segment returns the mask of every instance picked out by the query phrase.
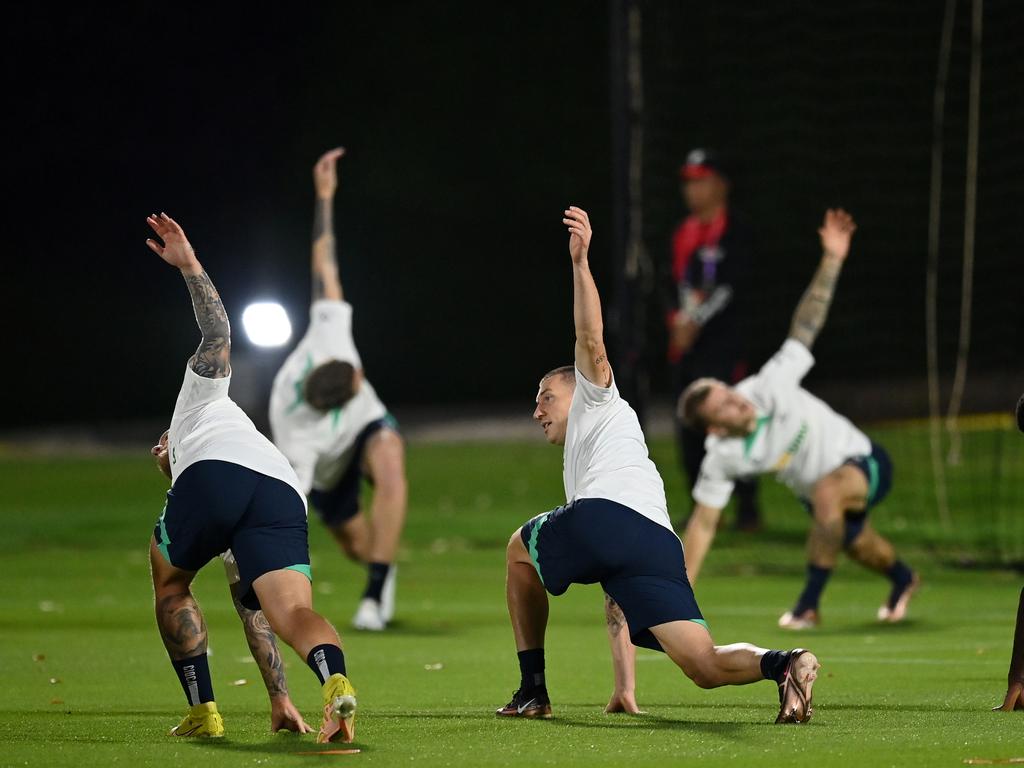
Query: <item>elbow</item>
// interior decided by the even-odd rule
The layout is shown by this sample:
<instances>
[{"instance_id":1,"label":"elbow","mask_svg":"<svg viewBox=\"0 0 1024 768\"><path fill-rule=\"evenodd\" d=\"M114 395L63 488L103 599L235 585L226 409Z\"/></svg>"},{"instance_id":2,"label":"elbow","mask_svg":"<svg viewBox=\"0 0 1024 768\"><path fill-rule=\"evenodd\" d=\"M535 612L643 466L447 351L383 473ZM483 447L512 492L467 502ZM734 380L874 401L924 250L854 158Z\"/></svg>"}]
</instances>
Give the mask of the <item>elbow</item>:
<instances>
[{"instance_id":1,"label":"elbow","mask_svg":"<svg viewBox=\"0 0 1024 768\"><path fill-rule=\"evenodd\" d=\"M577 331L577 342L586 352L594 352L600 349L604 345L603 334L603 327L599 324L596 328L590 327L583 329Z\"/></svg>"}]
</instances>

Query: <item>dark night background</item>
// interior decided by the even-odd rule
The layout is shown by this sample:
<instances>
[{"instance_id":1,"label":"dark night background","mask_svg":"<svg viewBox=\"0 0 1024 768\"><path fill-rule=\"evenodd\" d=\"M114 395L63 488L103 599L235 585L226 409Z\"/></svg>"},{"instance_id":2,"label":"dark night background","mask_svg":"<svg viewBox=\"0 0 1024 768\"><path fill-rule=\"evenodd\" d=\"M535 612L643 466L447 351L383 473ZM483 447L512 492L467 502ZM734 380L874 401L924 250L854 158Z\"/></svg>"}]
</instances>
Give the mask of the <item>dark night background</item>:
<instances>
[{"instance_id":1,"label":"dark night background","mask_svg":"<svg viewBox=\"0 0 1024 768\"><path fill-rule=\"evenodd\" d=\"M487 5L451 2L285 5L263 14L246 5L171 6L145 2L113 8L78 8L58 14L38 6L8 10L3 35L7 61L7 262L5 283L8 409L0 426L168 417L184 365L199 339L182 279L146 249L146 213L165 210L182 223L235 321L235 355L254 355L241 332L240 311L251 299L274 296L287 305L298 335L305 329L312 192L310 169L321 150L344 144L336 216L342 279L356 311L355 333L369 377L389 405L521 402L528 411L538 374L569 359L572 342L570 271L560 213L569 202L589 209L596 234L591 258L614 332L615 274L621 255L613 253L612 14L604 1ZM669 232L682 214L675 171L690 146L711 144L729 155L736 170L733 200L757 229L758 323L751 330L753 360L760 361L780 342L818 257L815 229L827 204L853 210L861 227L818 353L817 380L925 386L924 293L933 96L942 14L940 2L728 3L644 3L644 234L656 269L665 269ZM971 376L1019 370L1019 215L1021 200L1024 6L1014 0L986 0ZM947 101L940 305L942 371L951 372L959 319L969 44L969 6L959 4ZM659 307L652 297L646 360L656 394L667 392Z\"/></svg>"}]
</instances>

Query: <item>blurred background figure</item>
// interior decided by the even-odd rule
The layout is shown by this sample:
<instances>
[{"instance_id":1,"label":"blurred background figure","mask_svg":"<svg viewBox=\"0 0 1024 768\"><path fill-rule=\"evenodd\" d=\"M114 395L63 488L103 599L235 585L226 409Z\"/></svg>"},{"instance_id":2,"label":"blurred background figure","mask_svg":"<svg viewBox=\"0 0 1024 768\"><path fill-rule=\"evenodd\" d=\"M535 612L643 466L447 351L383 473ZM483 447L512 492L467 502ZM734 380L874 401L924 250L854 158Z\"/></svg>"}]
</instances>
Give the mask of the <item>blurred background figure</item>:
<instances>
[{"instance_id":1,"label":"blurred background figure","mask_svg":"<svg viewBox=\"0 0 1024 768\"><path fill-rule=\"evenodd\" d=\"M668 355L674 392L676 398L696 379L706 376L734 384L747 374L744 313L750 276L752 249L750 232L729 208L730 181L718 154L711 150L697 148L690 151L680 171L682 197L689 214L676 228L671 241L672 259L670 300L668 318ZM679 424L675 427L683 471L692 489L697 480L705 451L705 434ZM735 492L737 503L736 527L741 530L757 530L760 526L760 513L757 498L757 479L751 478L737 482Z\"/></svg>"}]
</instances>

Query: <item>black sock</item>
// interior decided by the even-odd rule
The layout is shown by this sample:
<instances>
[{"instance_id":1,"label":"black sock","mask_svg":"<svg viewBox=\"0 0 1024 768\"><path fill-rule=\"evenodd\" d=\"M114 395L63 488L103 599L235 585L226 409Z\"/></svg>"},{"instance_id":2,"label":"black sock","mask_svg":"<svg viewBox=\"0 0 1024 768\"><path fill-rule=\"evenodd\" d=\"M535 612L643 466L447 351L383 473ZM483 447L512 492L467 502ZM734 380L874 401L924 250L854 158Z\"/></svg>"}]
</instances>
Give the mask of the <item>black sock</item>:
<instances>
[{"instance_id":1,"label":"black sock","mask_svg":"<svg viewBox=\"0 0 1024 768\"><path fill-rule=\"evenodd\" d=\"M521 674L521 690L525 692L540 688L546 688L544 649L539 648L517 652Z\"/></svg>"},{"instance_id":2,"label":"black sock","mask_svg":"<svg viewBox=\"0 0 1024 768\"><path fill-rule=\"evenodd\" d=\"M339 673L345 675L346 671L344 656L340 647L332 644L323 644L313 648L308 655L306 661L310 668L316 673L322 685L334 674Z\"/></svg>"},{"instance_id":3,"label":"black sock","mask_svg":"<svg viewBox=\"0 0 1024 768\"><path fill-rule=\"evenodd\" d=\"M798 615L810 609L817 610L821 595L832 573L832 569L819 567L808 563L807 570L807 579L805 587L799 598L793 611L794 615Z\"/></svg>"},{"instance_id":4,"label":"black sock","mask_svg":"<svg viewBox=\"0 0 1024 768\"><path fill-rule=\"evenodd\" d=\"M786 668L790 658L791 652L778 650L769 650L760 658L760 666L763 677L781 683Z\"/></svg>"},{"instance_id":5,"label":"black sock","mask_svg":"<svg viewBox=\"0 0 1024 768\"><path fill-rule=\"evenodd\" d=\"M906 564L897 559L885 573L893 584L888 605L891 609L899 599L903 592L913 579L913 572Z\"/></svg>"},{"instance_id":6,"label":"black sock","mask_svg":"<svg viewBox=\"0 0 1024 768\"><path fill-rule=\"evenodd\" d=\"M380 602L384 583L387 577L391 567L391 563L372 562L368 564L368 579L366 588L363 594L363 598L370 598Z\"/></svg>"},{"instance_id":7,"label":"black sock","mask_svg":"<svg viewBox=\"0 0 1024 768\"><path fill-rule=\"evenodd\" d=\"M180 660L170 660L177 674L190 707L202 703L214 701L212 682L208 664L207 654L203 653L197 656Z\"/></svg>"}]
</instances>

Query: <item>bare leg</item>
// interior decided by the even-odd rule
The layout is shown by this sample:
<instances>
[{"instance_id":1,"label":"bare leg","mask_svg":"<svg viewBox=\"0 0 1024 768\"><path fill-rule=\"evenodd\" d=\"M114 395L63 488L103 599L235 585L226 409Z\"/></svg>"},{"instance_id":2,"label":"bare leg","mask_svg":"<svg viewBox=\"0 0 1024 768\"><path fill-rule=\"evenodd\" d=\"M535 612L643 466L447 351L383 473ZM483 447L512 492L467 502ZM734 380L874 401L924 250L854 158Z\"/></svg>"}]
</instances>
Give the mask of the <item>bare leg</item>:
<instances>
[{"instance_id":1,"label":"bare leg","mask_svg":"<svg viewBox=\"0 0 1024 768\"><path fill-rule=\"evenodd\" d=\"M809 563L821 568L834 568L842 548L844 533L844 514L846 510L857 511L865 508L868 490L867 481L862 472L855 467L844 465L831 473L817 483L814 489L812 501L813 505L814 523L808 538L807 552Z\"/></svg>"},{"instance_id":2,"label":"bare leg","mask_svg":"<svg viewBox=\"0 0 1024 768\"><path fill-rule=\"evenodd\" d=\"M846 550L849 556L869 569L885 575L896 561L895 551L891 543L872 528L869 523L865 523L863 529Z\"/></svg>"},{"instance_id":3,"label":"bare leg","mask_svg":"<svg viewBox=\"0 0 1024 768\"><path fill-rule=\"evenodd\" d=\"M513 629L517 651L531 650L543 647L549 612L548 596L539 576L522 541L519 528L510 538L507 549L507 570L506 591L507 605Z\"/></svg>"},{"instance_id":4,"label":"bare leg","mask_svg":"<svg viewBox=\"0 0 1024 768\"><path fill-rule=\"evenodd\" d=\"M768 650L746 643L739 643L723 646L715 646L707 629L703 626L691 621L674 621L649 628L671 660L699 687L708 689L726 685L742 685L764 680L760 665L761 658Z\"/></svg>"},{"instance_id":5,"label":"bare leg","mask_svg":"<svg viewBox=\"0 0 1024 768\"><path fill-rule=\"evenodd\" d=\"M768 650L745 643L739 643L723 646L715 646L707 629L701 625L688 621L674 621L649 628L669 656L695 684L705 689L728 685L743 685L766 679L761 669L761 662ZM785 667L779 669L780 710L775 723L799 723L808 721L812 714L812 689L820 665L814 654L802 650L789 656Z\"/></svg>"},{"instance_id":6,"label":"bare leg","mask_svg":"<svg viewBox=\"0 0 1024 768\"><path fill-rule=\"evenodd\" d=\"M275 570L262 575L253 582L253 587L261 604L262 610L274 633L288 644L305 661L312 649L320 645L341 645L339 635L326 620L312 609L311 585L307 577L299 572L290 570Z\"/></svg>"},{"instance_id":7,"label":"bare leg","mask_svg":"<svg viewBox=\"0 0 1024 768\"><path fill-rule=\"evenodd\" d=\"M151 569L154 586L156 618L161 637L171 659L179 661L207 653L207 630L203 616L190 590L195 573L176 568L167 561L156 547L155 539L151 539L150 554Z\"/></svg>"},{"instance_id":8,"label":"bare leg","mask_svg":"<svg viewBox=\"0 0 1024 768\"><path fill-rule=\"evenodd\" d=\"M371 549L371 529L363 514L358 513L352 517L336 525L329 528L331 533L343 551L349 559L362 563L368 562Z\"/></svg>"},{"instance_id":9,"label":"bare leg","mask_svg":"<svg viewBox=\"0 0 1024 768\"><path fill-rule=\"evenodd\" d=\"M382 429L373 435L367 443L365 457L367 473L373 479L374 489L370 518L371 536L368 558L371 562L390 563L394 562L405 520L408 494L404 458L404 443L397 433L389 429Z\"/></svg>"}]
</instances>

